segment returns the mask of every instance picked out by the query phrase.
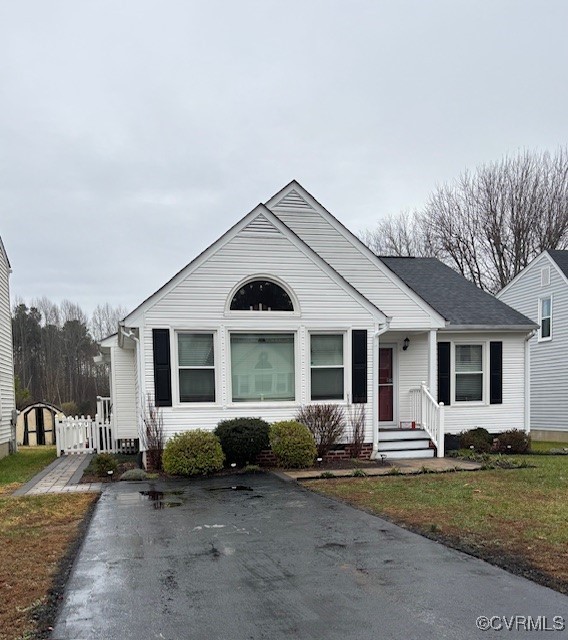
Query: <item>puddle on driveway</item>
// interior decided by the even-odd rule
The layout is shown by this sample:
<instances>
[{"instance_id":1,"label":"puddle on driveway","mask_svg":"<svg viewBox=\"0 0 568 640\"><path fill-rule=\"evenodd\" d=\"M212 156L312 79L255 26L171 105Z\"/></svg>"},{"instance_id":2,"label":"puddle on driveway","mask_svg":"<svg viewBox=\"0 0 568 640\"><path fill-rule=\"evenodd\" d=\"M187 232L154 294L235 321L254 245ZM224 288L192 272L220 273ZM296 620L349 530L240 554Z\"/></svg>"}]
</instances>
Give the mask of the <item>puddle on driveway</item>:
<instances>
[{"instance_id":1,"label":"puddle on driveway","mask_svg":"<svg viewBox=\"0 0 568 640\"><path fill-rule=\"evenodd\" d=\"M177 507L183 504L183 501L178 497L173 499L169 496L179 496L183 495L183 491L165 491L150 490L146 491L140 491L139 494L146 497L150 502L155 510L160 510L160 509Z\"/></svg>"}]
</instances>

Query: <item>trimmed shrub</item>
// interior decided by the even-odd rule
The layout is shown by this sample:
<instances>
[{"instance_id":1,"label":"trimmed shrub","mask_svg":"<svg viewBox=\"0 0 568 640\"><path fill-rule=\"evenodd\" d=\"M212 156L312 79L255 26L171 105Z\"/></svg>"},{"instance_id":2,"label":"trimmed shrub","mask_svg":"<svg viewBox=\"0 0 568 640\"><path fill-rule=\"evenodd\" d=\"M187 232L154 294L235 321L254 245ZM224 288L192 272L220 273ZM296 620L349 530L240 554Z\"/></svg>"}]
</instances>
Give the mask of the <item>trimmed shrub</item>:
<instances>
[{"instance_id":1,"label":"trimmed shrub","mask_svg":"<svg viewBox=\"0 0 568 640\"><path fill-rule=\"evenodd\" d=\"M316 456L317 451L314 439L308 428L306 426L295 421L281 421L273 424L270 428L269 436L271 448L277 459L279 465L288 468L296 468L307 467L312 465Z\"/></svg>"},{"instance_id":2,"label":"trimmed shrub","mask_svg":"<svg viewBox=\"0 0 568 640\"><path fill-rule=\"evenodd\" d=\"M472 449L478 453L486 453L491 450L493 442L493 436L484 428L479 427L465 431L460 434L460 448L465 449Z\"/></svg>"},{"instance_id":3,"label":"trimmed shrub","mask_svg":"<svg viewBox=\"0 0 568 640\"><path fill-rule=\"evenodd\" d=\"M102 453L96 455L92 463L93 468L97 476L107 476L109 471L115 472L118 467L118 462L112 454L108 453Z\"/></svg>"},{"instance_id":4,"label":"trimmed shrub","mask_svg":"<svg viewBox=\"0 0 568 640\"><path fill-rule=\"evenodd\" d=\"M130 469L126 471L121 475L120 480L123 481L146 481L149 477L148 473L142 469L135 468L137 469Z\"/></svg>"},{"instance_id":5,"label":"trimmed shrub","mask_svg":"<svg viewBox=\"0 0 568 640\"><path fill-rule=\"evenodd\" d=\"M530 435L523 431L518 429L513 429L500 433L496 438L492 449L500 453L511 454L521 454L530 452L531 440Z\"/></svg>"},{"instance_id":6,"label":"trimmed shrub","mask_svg":"<svg viewBox=\"0 0 568 640\"><path fill-rule=\"evenodd\" d=\"M235 463L240 467L250 464L254 464L257 456L263 449L267 449L269 445L269 431L270 425L265 421L259 418L236 418L220 422L215 430L215 434L219 439L228 464Z\"/></svg>"},{"instance_id":7,"label":"trimmed shrub","mask_svg":"<svg viewBox=\"0 0 568 640\"><path fill-rule=\"evenodd\" d=\"M314 404L301 407L296 416L296 420L300 423L308 427L315 441L317 449L317 453L319 457L324 457L343 436L345 429L345 417L343 407L335 404Z\"/></svg>"},{"instance_id":8,"label":"trimmed shrub","mask_svg":"<svg viewBox=\"0 0 568 640\"><path fill-rule=\"evenodd\" d=\"M199 429L182 433L175 434L166 444L162 458L163 468L167 473L174 475L205 475L223 468L224 456L218 437L213 433Z\"/></svg>"}]
</instances>

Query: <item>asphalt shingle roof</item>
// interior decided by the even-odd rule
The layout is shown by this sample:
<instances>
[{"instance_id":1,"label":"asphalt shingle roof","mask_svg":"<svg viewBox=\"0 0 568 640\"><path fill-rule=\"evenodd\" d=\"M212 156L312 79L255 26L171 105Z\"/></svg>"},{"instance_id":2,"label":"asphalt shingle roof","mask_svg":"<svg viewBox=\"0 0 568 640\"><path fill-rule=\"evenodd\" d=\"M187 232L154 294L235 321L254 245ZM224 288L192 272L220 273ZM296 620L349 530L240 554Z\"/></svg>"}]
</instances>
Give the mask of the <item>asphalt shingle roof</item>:
<instances>
[{"instance_id":1,"label":"asphalt shingle roof","mask_svg":"<svg viewBox=\"0 0 568 640\"><path fill-rule=\"evenodd\" d=\"M551 257L556 263L566 276L568 276L568 250L548 250L548 252Z\"/></svg>"},{"instance_id":2,"label":"asphalt shingle roof","mask_svg":"<svg viewBox=\"0 0 568 640\"><path fill-rule=\"evenodd\" d=\"M381 261L426 302L448 321L450 325L501 326L521 326L529 328L537 326L530 319L478 287L455 271L435 258L391 257L380 257Z\"/></svg>"}]
</instances>

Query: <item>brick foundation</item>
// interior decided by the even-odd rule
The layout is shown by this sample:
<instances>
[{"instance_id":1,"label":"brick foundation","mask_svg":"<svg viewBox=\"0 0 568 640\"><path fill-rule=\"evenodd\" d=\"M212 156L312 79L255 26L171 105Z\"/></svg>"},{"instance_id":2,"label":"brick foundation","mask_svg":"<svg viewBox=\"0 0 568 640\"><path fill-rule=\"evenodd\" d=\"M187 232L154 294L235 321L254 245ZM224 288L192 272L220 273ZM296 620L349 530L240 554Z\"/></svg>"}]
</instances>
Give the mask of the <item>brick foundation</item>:
<instances>
[{"instance_id":1,"label":"brick foundation","mask_svg":"<svg viewBox=\"0 0 568 640\"><path fill-rule=\"evenodd\" d=\"M351 459L351 445L339 445L324 457L324 462L328 462ZM261 466L276 466L277 464L276 457L270 449L265 449L257 456L256 463ZM369 459L372 452L372 443L367 443L363 445L359 459Z\"/></svg>"}]
</instances>

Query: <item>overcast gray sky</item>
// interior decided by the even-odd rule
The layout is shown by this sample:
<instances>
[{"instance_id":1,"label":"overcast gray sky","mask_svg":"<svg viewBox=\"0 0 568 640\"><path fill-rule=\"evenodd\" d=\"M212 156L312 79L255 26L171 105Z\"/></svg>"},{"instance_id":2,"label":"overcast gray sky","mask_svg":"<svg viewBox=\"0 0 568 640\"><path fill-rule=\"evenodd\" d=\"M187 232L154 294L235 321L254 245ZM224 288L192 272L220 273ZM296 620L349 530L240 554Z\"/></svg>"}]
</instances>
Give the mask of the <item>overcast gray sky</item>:
<instances>
[{"instance_id":1,"label":"overcast gray sky","mask_svg":"<svg viewBox=\"0 0 568 640\"><path fill-rule=\"evenodd\" d=\"M525 149L552 150L568 142L568 3L564 0L408 1L332 0L270 1L112 0L26 1L0 0L0 231L13 266L12 296L70 298L89 311L102 302L133 308L255 206L295 178L354 232L372 226L383 215L421 206L435 185L451 180L464 169Z\"/></svg>"}]
</instances>

